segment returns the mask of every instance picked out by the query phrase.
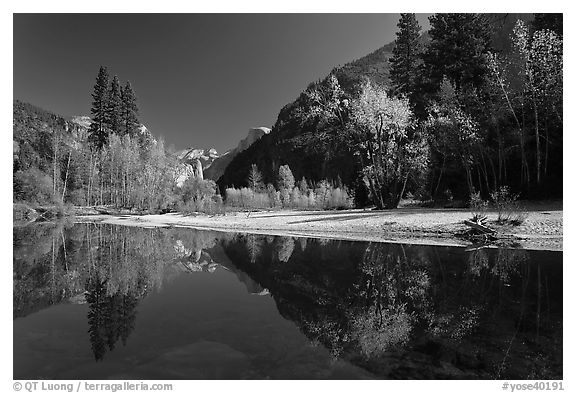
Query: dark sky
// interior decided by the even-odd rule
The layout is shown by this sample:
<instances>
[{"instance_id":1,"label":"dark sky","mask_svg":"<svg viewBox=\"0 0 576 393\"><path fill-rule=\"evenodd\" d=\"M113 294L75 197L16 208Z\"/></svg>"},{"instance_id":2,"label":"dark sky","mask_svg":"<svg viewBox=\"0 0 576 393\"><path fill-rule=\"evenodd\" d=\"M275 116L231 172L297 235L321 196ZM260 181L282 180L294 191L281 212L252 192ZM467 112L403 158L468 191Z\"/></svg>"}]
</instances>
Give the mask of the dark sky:
<instances>
[{"instance_id":1,"label":"dark sky","mask_svg":"<svg viewBox=\"0 0 576 393\"><path fill-rule=\"evenodd\" d=\"M296 98L309 83L325 76L334 67L361 57L394 40L399 14L79 14L14 14L14 97L62 115L89 115L92 89L100 65L106 65L112 75L118 75L122 83L129 79L137 95L141 120L153 133L178 149L189 147L215 147L220 153L235 146L251 127L273 125L281 108ZM422 28L428 29L427 13L418 15Z\"/></svg>"}]
</instances>

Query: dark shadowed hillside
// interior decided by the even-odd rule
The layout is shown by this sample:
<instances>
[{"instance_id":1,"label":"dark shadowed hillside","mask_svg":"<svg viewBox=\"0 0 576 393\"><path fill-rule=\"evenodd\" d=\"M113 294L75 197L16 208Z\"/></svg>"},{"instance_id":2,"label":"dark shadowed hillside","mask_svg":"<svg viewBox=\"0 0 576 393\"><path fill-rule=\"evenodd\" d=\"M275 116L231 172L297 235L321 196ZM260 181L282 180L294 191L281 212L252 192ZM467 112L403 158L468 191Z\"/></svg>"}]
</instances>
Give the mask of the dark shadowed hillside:
<instances>
[{"instance_id":1,"label":"dark shadowed hillside","mask_svg":"<svg viewBox=\"0 0 576 393\"><path fill-rule=\"evenodd\" d=\"M87 128L80 125L61 116L57 115L35 106L18 100L14 100L13 105L13 146L14 172L32 167L38 168L42 171L50 171L54 154L53 149L55 132L64 136L64 141L69 144L74 142L78 133L86 130Z\"/></svg>"},{"instance_id":2,"label":"dark shadowed hillside","mask_svg":"<svg viewBox=\"0 0 576 393\"><path fill-rule=\"evenodd\" d=\"M359 167L351 152L347 149L346 144L336 146L328 135L323 135L315 124L302 124L301 115L306 109L304 92L293 102L288 104L281 109L276 122L271 132L232 160L218 181L221 191L228 186L245 186L251 164L256 164L262 172L265 182L273 183L280 165L289 164L297 181L305 176L307 180L318 181L325 178L334 181L339 179L345 184L356 188ZM389 86L390 59L396 43L392 42L363 57L338 68L333 69L331 73L336 76L347 97L351 98L358 94L358 89L363 80L368 79L373 83L384 86ZM533 19L533 14L487 14L486 16L492 29L493 48L500 52L508 52L510 48L509 36L517 19L529 20ZM317 89L328 83L328 76L322 80L311 83L306 90ZM421 41L426 46L431 39L427 32L422 32Z\"/></svg>"},{"instance_id":3,"label":"dark shadowed hillside","mask_svg":"<svg viewBox=\"0 0 576 393\"><path fill-rule=\"evenodd\" d=\"M303 93L295 101L283 107L271 132L243 152L237 155L227 167L218 182L221 189L231 185L238 186L245 185L251 164L258 165L266 183L273 183L280 165L288 164L297 180L303 177L311 181L326 179L334 181L340 180L344 183L353 187L359 168L351 154L345 146L337 146L325 135L320 135L314 124L303 126L300 119L300 115L306 105ZM386 86L389 80L390 59L394 46L392 42L363 57L338 68L333 69L331 73L336 76L341 87L349 97L355 96L362 81L367 78L374 83ZM318 88L328 83L328 77L310 84L306 90ZM425 32L422 36L423 43L428 41L428 36Z\"/></svg>"}]
</instances>

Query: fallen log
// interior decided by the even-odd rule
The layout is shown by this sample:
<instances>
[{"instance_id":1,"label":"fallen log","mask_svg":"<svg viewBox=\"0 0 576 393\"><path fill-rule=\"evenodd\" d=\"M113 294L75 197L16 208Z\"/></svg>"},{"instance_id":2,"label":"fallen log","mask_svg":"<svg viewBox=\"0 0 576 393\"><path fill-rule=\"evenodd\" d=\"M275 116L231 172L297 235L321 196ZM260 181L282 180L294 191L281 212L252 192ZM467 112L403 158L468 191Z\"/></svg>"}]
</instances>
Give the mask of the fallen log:
<instances>
[{"instance_id":1,"label":"fallen log","mask_svg":"<svg viewBox=\"0 0 576 393\"><path fill-rule=\"evenodd\" d=\"M94 207L94 210L100 214L106 215L110 215L112 214L110 210L106 208L100 207Z\"/></svg>"},{"instance_id":2,"label":"fallen log","mask_svg":"<svg viewBox=\"0 0 576 393\"><path fill-rule=\"evenodd\" d=\"M496 231L482 224L468 220L464 220L464 224L482 233L487 234L494 234L495 232Z\"/></svg>"}]
</instances>

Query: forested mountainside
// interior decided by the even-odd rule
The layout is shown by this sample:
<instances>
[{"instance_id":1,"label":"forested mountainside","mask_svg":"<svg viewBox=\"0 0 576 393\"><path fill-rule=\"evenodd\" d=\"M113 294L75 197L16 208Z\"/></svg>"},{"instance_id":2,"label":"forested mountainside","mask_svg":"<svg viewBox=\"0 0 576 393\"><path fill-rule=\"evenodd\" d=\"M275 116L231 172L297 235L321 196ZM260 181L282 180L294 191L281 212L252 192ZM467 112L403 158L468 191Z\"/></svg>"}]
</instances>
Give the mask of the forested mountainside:
<instances>
[{"instance_id":1,"label":"forested mountainside","mask_svg":"<svg viewBox=\"0 0 576 393\"><path fill-rule=\"evenodd\" d=\"M18 100L14 100L13 105L13 144L14 172L21 170L26 170L33 167L43 171L51 171L52 161L54 156L52 140L55 132L61 133L67 136L64 142L68 145L75 144L79 135L87 130L87 128L63 117L49 112L30 104L22 102Z\"/></svg>"},{"instance_id":2,"label":"forested mountainside","mask_svg":"<svg viewBox=\"0 0 576 393\"><path fill-rule=\"evenodd\" d=\"M335 180L340 177L347 185L353 184L355 175L360 168L350 157L350 152L332 148L326 140L319 138L317 124L310 124L305 127L300 122L299 115L306 106L306 95L302 93L298 98L281 109L276 122L269 134L263 136L260 140L238 155L230 162L217 182L222 190L227 186L242 186L246 184L251 165L256 164L261 171L264 183L274 183L280 166L287 163L297 179L305 178L314 181L325 179ZM389 77L389 61L395 43L390 43L365 56L332 71L336 75L341 86L350 95L356 94L362 80L367 77L379 84L386 84ZM329 81L327 77L322 80L311 83L306 89L309 90L326 85Z\"/></svg>"},{"instance_id":3,"label":"forested mountainside","mask_svg":"<svg viewBox=\"0 0 576 393\"><path fill-rule=\"evenodd\" d=\"M208 199L210 206L215 203L212 199L222 200L216 193L216 184L211 181L203 181L203 171L212 168L208 175L219 176L229 161L239 152L244 150L270 130L266 126L250 129L247 136L239 142L237 146L221 156L213 149L189 149L175 153L165 150L161 140L157 140L143 124L138 124L131 133L108 131L107 140L100 148L96 148L91 138L97 125L91 116L75 116L70 118L55 114L25 102L13 100L13 199L15 203L15 219L20 220L36 219L49 206L60 206L59 210L49 209L48 215L64 214L64 205L86 206L109 205L134 211L151 212L186 209L190 202L197 208L195 198Z\"/></svg>"},{"instance_id":4,"label":"forested mountainside","mask_svg":"<svg viewBox=\"0 0 576 393\"><path fill-rule=\"evenodd\" d=\"M560 196L562 191L562 126L559 111L562 102L553 104L552 94L558 97L558 91L538 91L537 85L557 88L562 69L554 71L554 81L535 80L537 72L545 72L546 67L558 67L556 55L543 50L539 45L548 31L561 41L561 16L550 14L527 14L437 14L431 18L431 30L417 35L417 56L413 61L413 86L402 86L402 70L392 79L390 74L394 61L396 42L390 43L360 59L335 69L324 79L311 83L296 100L281 109L271 132L233 159L218 182L220 188L246 185L251 165L255 163L261 172L265 183L274 182L280 166L288 164L297 180L304 177L312 182L327 179L352 187L357 195L368 193L365 179L366 165L362 165L359 151L349 137L350 103L359 96L365 81L384 88L391 97L409 97L415 127L425 133L429 145L426 154L429 158L426 170L418 176L413 173L405 178L406 190L428 197L457 196L465 199L475 190L485 196L502 185L508 185L524 196ZM443 120L450 120L454 129L463 129L462 115L471 126L469 138L447 131ZM337 121L326 121L326 112L334 113ZM451 41L450 30L458 32ZM538 39L525 39L523 33ZM465 157L458 152L466 149ZM448 111L449 101L454 107Z\"/></svg>"},{"instance_id":5,"label":"forested mountainside","mask_svg":"<svg viewBox=\"0 0 576 393\"><path fill-rule=\"evenodd\" d=\"M109 143L101 149L94 149L90 140L90 128L93 122L90 117L84 116L69 118L58 115L19 100L13 101L13 197L15 202L19 201L36 204L69 203L75 205L118 204L128 202L136 206L153 205L158 197L155 193L164 193L164 188L171 189L174 175L161 170L171 158L165 155L163 145L157 141L143 124L136 124L132 133L123 136L111 135ZM153 185L154 191L146 189Z\"/></svg>"},{"instance_id":6,"label":"forested mountainside","mask_svg":"<svg viewBox=\"0 0 576 393\"><path fill-rule=\"evenodd\" d=\"M281 109L272 130L263 127L252 129L236 148L220 156L216 151L192 149L179 156L170 152L140 123L136 96L129 80L122 88L118 76L110 77L106 67L101 66L93 89L91 115L68 119L14 100L14 149L13 194L15 202L84 206L109 205L133 211L220 211L224 202L236 207L348 208L372 205L379 209L397 207L401 198L411 194L420 200L452 206L476 200L495 200L500 192L511 198L557 198L562 196L563 122L563 45L562 14L435 14L430 17L430 31L422 33L415 14L401 14L396 40L362 58L335 69L323 79L309 84L296 100Z\"/></svg>"}]
</instances>

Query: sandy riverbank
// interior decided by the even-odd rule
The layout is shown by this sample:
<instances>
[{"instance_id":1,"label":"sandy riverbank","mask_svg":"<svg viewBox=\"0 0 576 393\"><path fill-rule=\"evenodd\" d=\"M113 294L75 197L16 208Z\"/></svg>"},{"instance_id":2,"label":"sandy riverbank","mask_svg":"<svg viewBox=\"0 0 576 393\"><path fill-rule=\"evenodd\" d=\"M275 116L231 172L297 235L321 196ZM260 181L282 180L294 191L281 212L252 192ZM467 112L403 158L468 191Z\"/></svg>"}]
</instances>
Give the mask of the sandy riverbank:
<instances>
[{"instance_id":1,"label":"sandy riverbank","mask_svg":"<svg viewBox=\"0 0 576 393\"><path fill-rule=\"evenodd\" d=\"M195 228L228 231L356 240L405 242L424 244L453 245L468 246L470 243L455 236L468 228L462 222L471 216L469 210L443 209L405 208L390 211L353 210L341 211L296 211L238 212L215 216L200 214L187 216L175 213L139 216L133 215L111 216L104 215L85 217L76 217L78 221L98 221L104 223L148 227L182 226ZM535 209L528 212L525 222L519 226L497 226L494 221L498 215L494 212L488 212L489 224L496 229L500 237L528 249L563 250L563 225L562 210L547 210Z\"/></svg>"}]
</instances>

